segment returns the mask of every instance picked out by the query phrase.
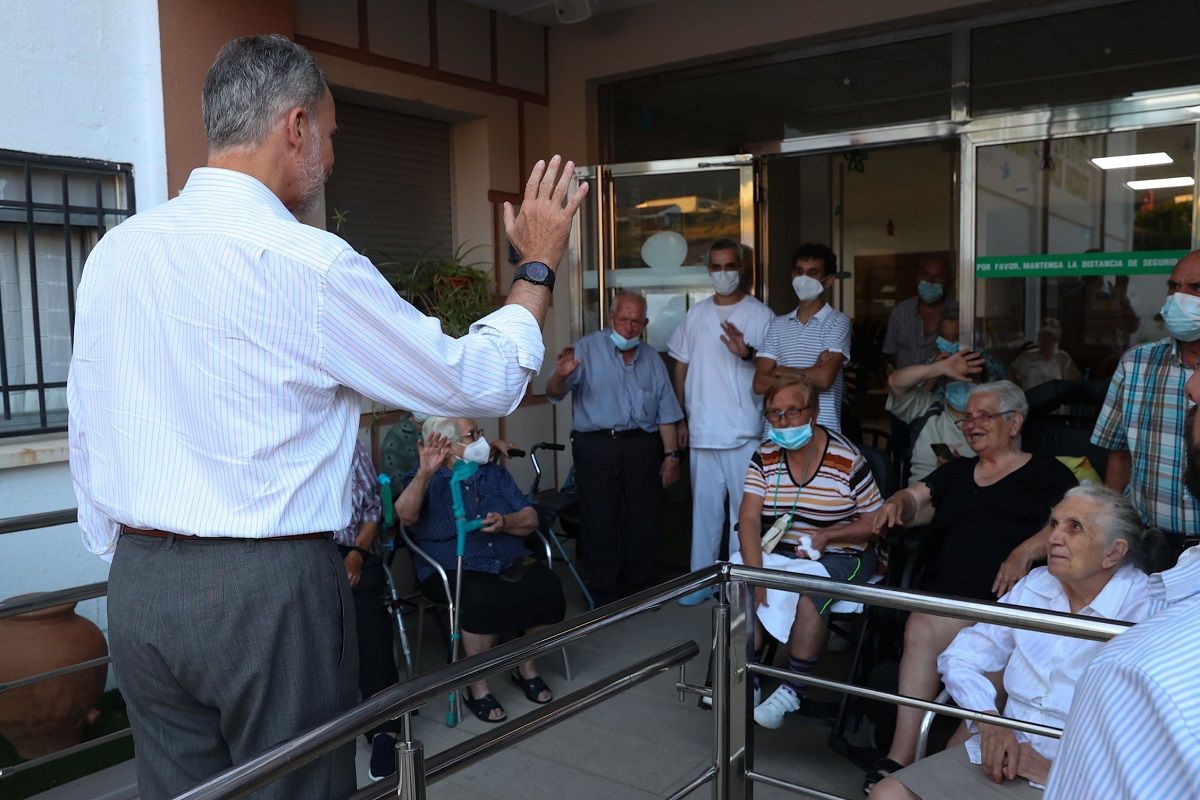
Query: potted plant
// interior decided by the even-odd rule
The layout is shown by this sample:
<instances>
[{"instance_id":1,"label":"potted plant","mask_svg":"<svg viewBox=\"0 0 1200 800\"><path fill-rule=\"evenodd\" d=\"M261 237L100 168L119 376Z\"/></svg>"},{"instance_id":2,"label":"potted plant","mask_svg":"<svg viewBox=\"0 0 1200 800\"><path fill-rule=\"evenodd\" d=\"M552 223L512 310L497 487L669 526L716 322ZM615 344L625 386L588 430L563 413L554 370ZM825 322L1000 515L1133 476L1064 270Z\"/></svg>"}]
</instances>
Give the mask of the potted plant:
<instances>
[{"instance_id":1,"label":"potted plant","mask_svg":"<svg viewBox=\"0 0 1200 800\"><path fill-rule=\"evenodd\" d=\"M469 260L479 246L468 247L460 245L454 249L441 245L426 252L414 262L406 263L392 259L383 259L376 262L381 272L398 292L422 311L438 318L447 334L456 337L465 335L470 325L491 311L494 305L490 274L482 269L487 267L486 262Z\"/></svg>"}]
</instances>

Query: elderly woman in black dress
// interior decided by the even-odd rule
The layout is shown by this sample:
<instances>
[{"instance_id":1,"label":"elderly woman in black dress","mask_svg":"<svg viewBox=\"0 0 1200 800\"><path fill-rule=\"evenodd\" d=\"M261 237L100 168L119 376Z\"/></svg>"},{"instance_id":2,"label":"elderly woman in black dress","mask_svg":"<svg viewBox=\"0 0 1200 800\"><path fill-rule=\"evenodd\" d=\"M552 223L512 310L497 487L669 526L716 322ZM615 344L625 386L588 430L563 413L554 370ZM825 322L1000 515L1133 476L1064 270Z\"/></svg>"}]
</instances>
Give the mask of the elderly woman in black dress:
<instances>
[{"instance_id":1,"label":"elderly woman in black dress","mask_svg":"<svg viewBox=\"0 0 1200 800\"><path fill-rule=\"evenodd\" d=\"M941 536L941 547L926 570L920 590L989 601L1009 591L1046 554L1048 533L1044 528L1052 508L1076 482L1072 472L1054 457L1022 451L1020 435L1029 407L1021 389L1007 380L978 385L970 391L965 417L958 423L976 457L953 459L920 481L894 494L875 515L875 529L932 524ZM928 700L936 696L941 685L936 659L968 622L914 612L907 620L899 672L899 693ZM901 706L897 708L896 731L888 754L868 773L864 787L867 792L879 779L913 762L922 710Z\"/></svg>"}]
</instances>

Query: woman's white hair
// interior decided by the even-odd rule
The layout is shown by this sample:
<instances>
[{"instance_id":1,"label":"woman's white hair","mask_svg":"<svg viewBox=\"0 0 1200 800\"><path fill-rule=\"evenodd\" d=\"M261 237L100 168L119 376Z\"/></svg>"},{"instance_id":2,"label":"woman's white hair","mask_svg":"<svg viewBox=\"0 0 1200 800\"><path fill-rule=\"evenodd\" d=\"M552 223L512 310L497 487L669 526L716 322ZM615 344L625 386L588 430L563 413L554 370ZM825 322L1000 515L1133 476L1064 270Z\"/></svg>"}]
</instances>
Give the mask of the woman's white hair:
<instances>
[{"instance_id":1,"label":"woman's white hair","mask_svg":"<svg viewBox=\"0 0 1200 800\"><path fill-rule=\"evenodd\" d=\"M457 441L459 437L459 433L457 427L453 418L449 418L437 416L429 416L423 421L421 431L423 440L427 441L433 434L440 434L452 442Z\"/></svg>"},{"instance_id":2,"label":"woman's white hair","mask_svg":"<svg viewBox=\"0 0 1200 800\"><path fill-rule=\"evenodd\" d=\"M1029 407L1026 397L1022 389L1007 379L977 385L971 388L968 395L968 399L977 395L987 393L994 395L1000 410L1005 412L1014 411L1020 413L1023 419L1028 417Z\"/></svg>"}]
</instances>

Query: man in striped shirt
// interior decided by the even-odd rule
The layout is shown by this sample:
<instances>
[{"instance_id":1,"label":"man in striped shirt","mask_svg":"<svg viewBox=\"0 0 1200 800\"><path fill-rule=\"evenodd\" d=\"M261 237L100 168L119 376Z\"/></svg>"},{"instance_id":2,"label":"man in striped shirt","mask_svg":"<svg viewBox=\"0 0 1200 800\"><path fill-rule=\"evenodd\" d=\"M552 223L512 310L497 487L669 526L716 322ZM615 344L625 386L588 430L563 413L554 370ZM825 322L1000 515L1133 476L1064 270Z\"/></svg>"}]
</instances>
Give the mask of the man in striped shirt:
<instances>
[{"instance_id":1,"label":"man in striped shirt","mask_svg":"<svg viewBox=\"0 0 1200 800\"><path fill-rule=\"evenodd\" d=\"M473 325L470 333L456 340L398 296L374 266L334 234L299 223L295 215L313 206L333 165L334 101L319 67L309 52L281 35L236 39L223 46L205 80L202 100L209 165L194 171L180 195L111 229L91 252L80 280L68 387L70 464L85 547L111 561L108 602L110 647L137 749L139 796L145 800L171 797L345 711L356 701L357 643L347 568L332 538L351 518L350 468L362 394L390 406L440 414L498 416L515 409L544 356L541 332L556 269L583 191L567 196L572 164L538 163L527 183L519 217L505 204L507 238L524 258L505 306ZM255 792L259 800L322 800L355 790L352 743Z\"/></svg>"},{"instance_id":2,"label":"man in striped shirt","mask_svg":"<svg viewBox=\"0 0 1200 800\"><path fill-rule=\"evenodd\" d=\"M1078 685L1046 792L1047 800L1091 800L1106 797L1141 800L1194 797L1200 784L1200 672L1196 668L1196 654L1200 652L1200 545L1183 552L1174 568L1150 576L1151 617L1106 645L1088 667ZM1187 502L1195 504L1200 496L1200 434L1196 403L1200 400L1200 371L1187 380L1186 393L1191 405L1185 424Z\"/></svg>"},{"instance_id":3,"label":"man in striped shirt","mask_svg":"<svg viewBox=\"0 0 1200 800\"><path fill-rule=\"evenodd\" d=\"M792 261L792 285L799 301L798 307L791 313L776 318L768 329L764 343L757 353L753 390L762 395L781 376L802 376L819 391L819 409L817 423L828 429L840 433L841 408L844 391L843 364L850 359L851 329L849 318L826 303L825 294L832 286L837 267L836 255L824 244L804 244L795 251Z\"/></svg>"}]
</instances>

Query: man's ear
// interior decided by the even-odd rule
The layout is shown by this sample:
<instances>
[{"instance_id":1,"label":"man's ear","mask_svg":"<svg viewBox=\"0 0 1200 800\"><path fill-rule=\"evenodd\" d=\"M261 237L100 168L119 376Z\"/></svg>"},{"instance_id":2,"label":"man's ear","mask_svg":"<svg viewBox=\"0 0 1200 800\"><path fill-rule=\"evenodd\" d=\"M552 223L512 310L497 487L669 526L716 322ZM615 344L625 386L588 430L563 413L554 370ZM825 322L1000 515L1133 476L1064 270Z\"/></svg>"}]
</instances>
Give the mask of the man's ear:
<instances>
[{"instance_id":1,"label":"man's ear","mask_svg":"<svg viewBox=\"0 0 1200 800\"><path fill-rule=\"evenodd\" d=\"M832 288L836 280L836 273L831 273L824 276L821 282L823 286L827 289Z\"/></svg>"},{"instance_id":2,"label":"man's ear","mask_svg":"<svg viewBox=\"0 0 1200 800\"><path fill-rule=\"evenodd\" d=\"M288 111L284 118L289 146L303 150L310 128L308 116L302 107L294 107Z\"/></svg>"}]
</instances>

